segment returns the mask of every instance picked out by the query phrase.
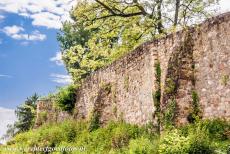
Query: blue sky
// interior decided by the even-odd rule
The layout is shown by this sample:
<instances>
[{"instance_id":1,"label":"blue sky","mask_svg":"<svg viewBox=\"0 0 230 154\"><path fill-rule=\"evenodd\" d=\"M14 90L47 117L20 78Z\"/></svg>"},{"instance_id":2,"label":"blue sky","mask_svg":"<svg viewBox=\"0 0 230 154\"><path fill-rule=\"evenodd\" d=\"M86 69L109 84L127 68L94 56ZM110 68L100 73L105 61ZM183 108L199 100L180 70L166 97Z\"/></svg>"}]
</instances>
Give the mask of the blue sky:
<instances>
[{"instance_id":1,"label":"blue sky","mask_svg":"<svg viewBox=\"0 0 230 154\"><path fill-rule=\"evenodd\" d=\"M71 82L71 79L68 75L61 60L60 49L56 39L56 35L63 21L69 20L69 12L77 0L0 0L0 119L1 123L0 128L0 137L6 130L6 125L13 122L15 120L14 109L20 104L29 96L36 92L40 95L46 95L50 92L54 91L56 87L65 85ZM230 11L230 4L229 0L220 0L220 12Z\"/></svg>"},{"instance_id":2,"label":"blue sky","mask_svg":"<svg viewBox=\"0 0 230 154\"><path fill-rule=\"evenodd\" d=\"M29 96L36 92L40 95L45 95L55 90L56 86L62 86L69 83L70 79L65 69L60 60L60 49L56 39L56 35L59 30L62 21L68 20L68 10L64 10L67 8L71 9L72 1L65 3L61 1L58 3L51 0L50 2L46 3L41 1L42 4L37 3L30 5L29 0L16 4L10 0L4 1L0 3L0 107L13 109L20 104ZM57 10L60 14L56 14Z\"/></svg>"},{"instance_id":3,"label":"blue sky","mask_svg":"<svg viewBox=\"0 0 230 154\"><path fill-rule=\"evenodd\" d=\"M24 29L23 33L27 33L30 34L34 31L38 31L46 37L39 40L29 41L23 39L18 40L10 37L4 32L0 32L1 43L0 48L0 74L3 76L0 76L0 106L7 108L15 108L18 104L22 103L25 98L31 95L36 92L43 95L48 93L50 91L54 90L56 86L61 86L63 85L53 81L52 80L51 74L67 74L63 66L64 65L58 65L53 61L50 60L59 50L58 42L56 40L56 33L59 31L56 29L48 29L44 27L35 27L31 25L31 19L27 18L14 14L4 14L6 20L0 24L0 29L4 29L4 27L15 25L19 25L19 27L23 27Z\"/></svg>"},{"instance_id":4,"label":"blue sky","mask_svg":"<svg viewBox=\"0 0 230 154\"><path fill-rule=\"evenodd\" d=\"M56 35L61 27L63 21L69 20L69 12L77 0L41 0L37 1L31 0L1 0L0 3L0 122L0 137L6 132L7 124L12 124L16 119L14 112L14 108L24 102L25 98L32 95L35 92L43 96L55 90L57 86L63 86L71 82L71 78L67 73L61 60L61 57L59 45L56 39Z\"/></svg>"}]
</instances>

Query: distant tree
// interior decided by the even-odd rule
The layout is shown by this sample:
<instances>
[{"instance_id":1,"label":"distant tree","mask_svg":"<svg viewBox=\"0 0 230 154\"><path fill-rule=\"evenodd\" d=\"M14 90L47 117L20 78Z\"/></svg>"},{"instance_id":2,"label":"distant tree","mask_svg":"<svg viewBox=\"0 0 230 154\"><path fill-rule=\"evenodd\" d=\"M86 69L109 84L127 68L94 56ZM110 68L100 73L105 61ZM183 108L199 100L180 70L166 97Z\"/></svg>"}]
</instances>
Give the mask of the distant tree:
<instances>
[{"instance_id":1,"label":"distant tree","mask_svg":"<svg viewBox=\"0 0 230 154\"><path fill-rule=\"evenodd\" d=\"M27 98L25 102L16 108L15 113L17 117L17 121L14 124L10 125L7 126L8 129L6 133L3 137L3 139L8 139L14 136L18 133L19 133L27 131L33 127L35 120L36 107L36 103L39 97L36 93L31 96Z\"/></svg>"},{"instance_id":2,"label":"distant tree","mask_svg":"<svg viewBox=\"0 0 230 154\"><path fill-rule=\"evenodd\" d=\"M31 128L33 127L35 118L36 108L36 103L39 97L36 93L29 97L28 97L24 103L22 105L18 106L15 112L17 117L18 121L16 121L15 126L17 128L18 132L22 132L27 131Z\"/></svg>"},{"instance_id":3,"label":"distant tree","mask_svg":"<svg viewBox=\"0 0 230 154\"><path fill-rule=\"evenodd\" d=\"M3 140L7 140L11 138L17 134L17 130L15 126L15 124L8 124L7 126L7 130L6 134L3 135L1 139Z\"/></svg>"}]
</instances>

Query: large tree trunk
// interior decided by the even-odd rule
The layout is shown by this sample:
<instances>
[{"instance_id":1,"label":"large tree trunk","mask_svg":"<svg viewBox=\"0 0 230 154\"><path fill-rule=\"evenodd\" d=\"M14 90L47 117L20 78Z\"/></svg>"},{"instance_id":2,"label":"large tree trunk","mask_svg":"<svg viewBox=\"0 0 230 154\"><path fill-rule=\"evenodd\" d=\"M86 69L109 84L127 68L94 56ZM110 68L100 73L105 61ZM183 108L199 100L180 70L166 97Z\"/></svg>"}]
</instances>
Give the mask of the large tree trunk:
<instances>
[{"instance_id":1,"label":"large tree trunk","mask_svg":"<svg viewBox=\"0 0 230 154\"><path fill-rule=\"evenodd\" d=\"M164 29L163 31L164 27L163 29L162 19L162 15L161 11L163 10L161 10L162 2L164 0L157 0L157 29L159 34L163 33Z\"/></svg>"},{"instance_id":2,"label":"large tree trunk","mask_svg":"<svg viewBox=\"0 0 230 154\"><path fill-rule=\"evenodd\" d=\"M178 23L178 18L180 5L180 0L176 0L175 12L174 19L174 24L172 25L176 26Z\"/></svg>"}]
</instances>

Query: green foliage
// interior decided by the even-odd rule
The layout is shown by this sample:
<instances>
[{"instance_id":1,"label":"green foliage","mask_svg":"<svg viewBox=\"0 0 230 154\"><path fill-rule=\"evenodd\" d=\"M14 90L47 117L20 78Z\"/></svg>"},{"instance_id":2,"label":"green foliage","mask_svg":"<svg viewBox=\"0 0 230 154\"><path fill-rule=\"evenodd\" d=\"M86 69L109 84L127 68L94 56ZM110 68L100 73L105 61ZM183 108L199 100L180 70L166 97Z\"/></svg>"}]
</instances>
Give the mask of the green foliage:
<instances>
[{"instance_id":1,"label":"green foliage","mask_svg":"<svg viewBox=\"0 0 230 154\"><path fill-rule=\"evenodd\" d=\"M129 146L129 153L132 154L154 154L158 153L158 139L153 140L153 141L148 138L144 137L140 137L142 138L133 139L130 141Z\"/></svg>"},{"instance_id":2,"label":"green foliage","mask_svg":"<svg viewBox=\"0 0 230 154\"><path fill-rule=\"evenodd\" d=\"M130 131L125 128L126 127L122 127L120 128L116 128L114 131L114 135L111 140L112 142L111 146L113 147L111 148L117 149L127 146L131 137L130 133L126 132L128 131Z\"/></svg>"},{"instance_id":3,"label":"green foliage","mask_svg":"<svg viewBox=\"0 0 230 154\"><path fill-rule=\"evenodd\" d=\"M159 153L164 154L168 154L183 153L183 154L187 153L189 146L189 139L181 135L178 130L174 129L176 130L167 131L164 133L161 139L159 147Z\"/></svg>"},{"instance_id":4,"label":"green foliage","mask_svg":"<svg viewBox=\"0 0 230 154\"><path fill-rule=\"evenodd\" d=\"M112 122L105 126L93 131L88 131L88 123L77 121L66 121L56 124L46 124L35 130L31 130L27 132L16 135L6 146L10 148L21 147L31 147L35 146L42 147L77 147L82 149L78 151L55 152L58 153L64 153L68 154L81 153L96 153L105 154L112 153L116 154L120 153L141 154L176 154L174 153L183 154L211 154L215 152L222 153L226 153L230 140L221 137L221 138L215 136L222 136L224 132L229 130L229 122L217 119L215 120L206 120L187 125L180 128L175 128L168 130L167 129L162 132L160 137L156 134L150 132L144 128L121 122L116 123ZM45 153L44 151L39 153Z\"/></svg>"},{"instance_id":5,"label":"green foliage","mask_svg":"<svg viewBox=\"0 0 230 154\"><path fill-rule=\"evenodd\" d=\"M174 7L176 2L170 0L160 1L135 1L129 2L110 0L91 1L85 0L80 0L70 14L73 22L65 22L62 29L57 38L63 51L62 53L65 64L68 71L73 77L74 82L78 83L90 73L110 63L126 54L142 43L152 39L162 36L162 33L170 33L176 26L181 25L180 27L190 24L205 18L212 12L210 8L218 1L216 0L208 1L192 0L194 1L181 0L178 10ZM175 17L170 16L175 13ZM169 27L167 29L163 27Z\"/></svg>"},{"instance_id":6,"label":"green foliage","mask_svg":"<svg viewBox=\"0 0 230 154\"><path fill-rule=\"evenodd\" d=\"M155 70L156 74L155 75L157 83L160 84L161 78L161 71L160 62L158 61L155 65Z\"/></svg>"},{"instance_id":7,"label":"green foliage","mask_svg":"<svg viewBox=\"0 0 230 154\"><path fill-rule=\"evenodd\" d=\"M100 83L100 88L104 90L105 92L110 93L112 90L112 85L109 83L102 83L104 82Z\"/></svg>"},{"instance_id":8,"label":"green foliage","mask_svg":"<svg viewBox=\"0 0 230 154\"><path fill-rule=\"evenodd\" d=\"M172 80L174 79L168 78L166 80L166 85L165 90L166 94L171 94L175 93L176 88L176 84L175 81Z\"/></svg>"},{"instance_id":9,"label":"green foliage","mask_svg":"<svg viewBox=\"0 0 230 154\"><path fill-rule=\"evenodd\" d=\"M201 118L201 112L199 104L199 97L196 91L192 91L192 110L190 114L189 114L187 118L190 123L196 122L194 121Z\"/></svg>"},{"instance_id":10,"label":"green foliage","mask_svg":"<svg viewBox=\"0 0 230 154\"><path fill-rule=\"evenodd\" d=\"M160 116L161 112L160 106L161 92L161 71L160 64L158 61L155 66L155 70L156 74L155 72L156 84L155 83L156 87L156 90L154 94L153 95L153 100L155 108L156 108L155 115L157 118L158 127L158 131L160 131L160 126L161 114Z\"/></svg>"},{"instance_id":11,"label":"green foliage","mask_svg":"<svg viewBox=\"0 0 230 154\"><path fill-rule=\"evenodd\" d=\"M100 127L100 114L98 112L94 112L90 120L89 126L89 130L90 132L96 130Z\"/></svg>"},{"instance_id":12,"label":"green foliage","mask_svg":"<svg viewBox=\"0 0 230 154\"><path fill-rule=\"evenodd\" d=\"M208 130L204 127L203 127L198 123L199 124L191 125L186 134L186 135L182 133L184 132L178 129L175 129L168 131L164 134L160 144L159 151L160 153L171 154L177 153L190 154L210 154L214 153L214 143L210 138Z\"/></svg>"},{"instance_id":13,"label":"green foliage","mask_svg":"<svg viewBox=\"0 0 230 154\"><path fill-rule=\"evenodd\" d=\"M176 115L176 110L177 104L175 99L170 100L172 99L170 99L168 102L168 104L167 104L165 109L163 113L163 121L162 121L164 126L167 128L168 127L170 127L174 125L174 119Z\"/></svg>"},{"instance_id":14,"label":"green foliage","mask_svg":"<svg viewBox=\"0 0 230 154\"><path fill-rule=\"evenodd\" d=\"M117 106L115 105L113 105L112 109L114 116L118 117L117 116Z\"/></svg>"},{"instance_id":15,"label":"green foliage","mask_svg":"<svg viewBox=\"0 0 230 154\"><path fill-rule=\"evenodd\" d=\"M31 131L24 133L18 135L8 143L8 147L17 147L21 146L26 147L31 147L35 146L44 147L48 146L51 147L63 147L67 146L78 147L83 147L86 149L85 153L109 153L109 151L115 151L126 150L123 148L128 148L130 140L143 137L144 140L147 140L146 136L148 136L147 132L142 128L136 127L138 126L122 123L116 123L110 122L106 127L97 129L97 130L90 132L87 127L88 124L84 122L65 121L65 122L57 124L47 124L42 126L36 130ZM149 138L148 143L151 143ZM132 142L132 147L134 146Z\"/></svg>"},{"instance_id":16,"label":"green foliage","mask_svg":"<svg viewBox=\"0 0 230 154\"><path fill-rule=\"evenodd\" d=\"M129 77L127 76L125 76L124 81L124 87L127 92L128 92L129 86Z\"/></svg>"},{"instance_id":17,"label":"green foliage","mask_svg":"<svg viewBox=\"0 0 230 154\"><path fill-rule=\"evenodd\" d=\"M39 98L37 94L35 92L35 94L28 98L26 100L21 106L18 106L15 112L18 120L16 121L15 126L18 130L18 132L22 132L27 131L31 128L32 128L34 124L34 120L36 111L36 102L38 99Z\"/></svg>"},{"instance_id":18,"label":"green foliage","mask_svg":"<svg viewBox=\"0 0 230 154\"><path fill-rule=\"evenodd\" d=\"M35 122L36 107L36 103L39 97L36 93L29 97L28 97L24 103L16 108L15 113L17 117L17 121L14 124L10 125L7 126L8 129L6 133L2 138L4 139L8 139L14 136L18 133L24 132L27 131L33 127Z\"/></svg>"},{"instance_id":19,"label":"green foliage","mask_svg":"<svg viewBox=\"0 0 230 154\"><path fill-rule=\"evenodd\" d=\"M76 97L76 88L77 90L76 86L72 85L70 85L66 87L59 88L59 90L55 96L55 101L57 104L59 108L60 106L61 110L70 112L71 113L72 113L75 105L77 95Z\"/></svg>"},{"instance_id":20,"label":"green foliage","mask_svg":"<svg viewBox=\"0 0 230 154\"><path fill-rule=\"evenodd\" d=\"M210 139L207 133L206 134L207 130L203 130L198 128L198 130L197 128L195 134L191 134L193 133L191 132L188 137L190 141L190 145L188 151L189 154L214 154L215 152L214 153L214 148Z\"/></svg>"},{"instance_id":21,"label":"green foliage","mask_svg":"<svg viewBox=\"0 0 230 154\"><path fill-rule=\"evenodd\" d=\"M230 136L226 135L228 134L226 133L230 131L230 123L224 120L218 119L212 119L214 120L209 121L211 120L205 120L201 122L200 122L202 126L206 128L209 133L209 134L212 139L219 140L225 140L230 139Z\"/></svg>"},{"instance_id":22,"label":"green foliage","mask_svg":"<svg viewBox=\"0 0 230 154\"><path fill-rule=\"evenodd\" d=\"M223 75L221 79L221 81L222 85L226 86L228 83L230 79L229 75Z\"/></svg>"},{"instance_id":23,"label":"green foliage","mask_svg":"<svg viewBox=\"0 0 230 154\"><path fill-rule=\"evenodd\" d=\"M48 117L47 116L47 111L41 111L38 116L41 118L41 121L46 121Z\"/></svg>"}]
</instances>

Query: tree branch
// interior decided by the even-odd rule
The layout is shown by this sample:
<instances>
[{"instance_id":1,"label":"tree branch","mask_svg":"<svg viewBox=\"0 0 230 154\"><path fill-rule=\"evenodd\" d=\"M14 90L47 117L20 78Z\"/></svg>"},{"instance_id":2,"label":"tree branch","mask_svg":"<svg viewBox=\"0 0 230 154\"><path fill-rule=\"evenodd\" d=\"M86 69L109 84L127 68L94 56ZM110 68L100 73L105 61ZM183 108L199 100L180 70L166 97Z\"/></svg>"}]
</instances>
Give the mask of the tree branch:
<instances>
[{"instance_id":1,"label":"tree branch","mask_svg":"<svg viewBox=\"0 0 230 154\"><path fill-rule=\"evenodd\" d=\"M139 12L131 13L123 13L125 12L118 10L116 7L116 11L120 12L118 13L116 13L115 10L114 10L102 2L98 0L94 0L98 3L111 13L110 15L105 16L94 19L96 20L101 19L113 16L126 17L131 17L141 15L146 15L146 14L145 10L141 10L142 7L140 5L139 7L137 6L140 10Z\"/></svg>"}]
</instances>

